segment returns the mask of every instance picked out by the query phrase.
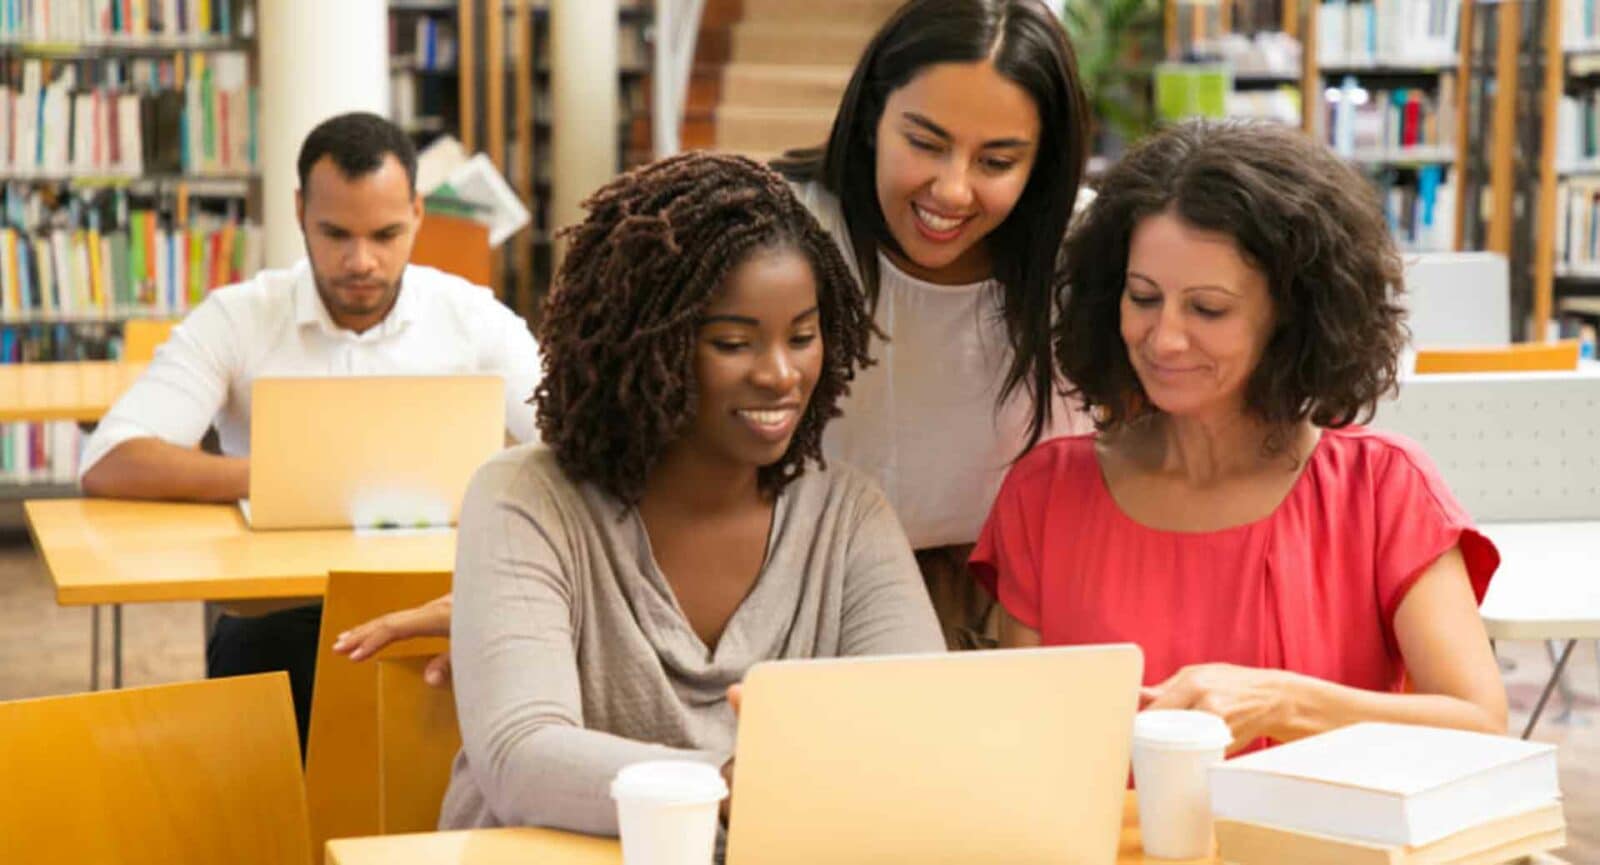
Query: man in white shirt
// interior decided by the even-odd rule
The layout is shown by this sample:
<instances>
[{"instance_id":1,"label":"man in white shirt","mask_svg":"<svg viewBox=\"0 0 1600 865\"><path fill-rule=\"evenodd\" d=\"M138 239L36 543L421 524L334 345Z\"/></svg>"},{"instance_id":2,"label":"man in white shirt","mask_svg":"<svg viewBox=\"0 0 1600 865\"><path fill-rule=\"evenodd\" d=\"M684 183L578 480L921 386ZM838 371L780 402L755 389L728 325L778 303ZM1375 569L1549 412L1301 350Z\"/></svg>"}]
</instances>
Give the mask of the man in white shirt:
<instances>
[{"instance_id":1,"label":"man in white shirt","mask_svg":"<svg viewBox=\"0 0 1600 865\"><path fill-rule=\"evenodd\" d=\"M217 289L178 326L142 376L108 413L86 445L79 482L88 496L230 502L248 496L251 383L258 377L476 373L497 373L505 377L508 434L519 441L534 437L534 416L527 402L537 382L540 366L537 346L524 321L497 301L489 290L433 269L407 265L424 206L415 186L417 153L405 133L376 114L352 113L328 119L308 135L299 154L296 205L308 257L287 270L265 270L246 282ZM321 606L317 603L255 617L223 615L207 644L207 674L212 677L288 669L303 743L308 715ZM212 424L217 428L222 454L205 453L195 447Z\"/></svg>"}]
</instances>

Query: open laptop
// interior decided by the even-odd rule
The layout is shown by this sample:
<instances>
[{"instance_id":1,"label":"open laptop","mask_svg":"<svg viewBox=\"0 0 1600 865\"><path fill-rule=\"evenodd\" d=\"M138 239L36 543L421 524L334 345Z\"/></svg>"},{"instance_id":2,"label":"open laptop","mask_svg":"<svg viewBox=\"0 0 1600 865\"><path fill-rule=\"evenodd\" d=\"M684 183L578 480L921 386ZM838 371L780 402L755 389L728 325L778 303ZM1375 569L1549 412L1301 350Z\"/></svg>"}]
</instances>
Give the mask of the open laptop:
<instances>
[{"instance_id":1,"label":"open laptop","mask_svg":"<svg viewBox=\"0 0 1600 865\"><path fill-rule=\"evenodd\" d=\"M774 662L755 665L744 680L727 861L731 865L850 865L872 863L1052 865L1115 865L1143 659L1137 646L1122 644L931 655Z\"/></svg>"},{"instance_id":2,"label":"open laptop","mask_svg":"<svg viewBox=\"0 0 1600 865\"><path fill-rule=\"evenodd\" d=\"M250 495L240 508L253 529L380 528L447 526L455 523L467 484L476 469L505 445L505 384L497 375L259 378L252 385Z\"/></svg>"}]
</instances>

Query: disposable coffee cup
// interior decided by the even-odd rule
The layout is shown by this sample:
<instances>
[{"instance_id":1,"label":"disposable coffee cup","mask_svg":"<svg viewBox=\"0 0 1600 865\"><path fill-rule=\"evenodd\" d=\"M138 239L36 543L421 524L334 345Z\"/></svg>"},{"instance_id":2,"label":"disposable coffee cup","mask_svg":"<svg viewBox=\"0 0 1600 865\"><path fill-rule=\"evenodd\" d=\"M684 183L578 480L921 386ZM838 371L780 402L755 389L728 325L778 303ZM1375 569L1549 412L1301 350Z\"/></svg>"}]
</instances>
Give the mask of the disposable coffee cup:
<instances>
[{"instance_id":1,"label":"disposable coffee cup","mask_svg":"<svg viewBox=\"0 0 1600 865\"><path fill-rule=\"evenodd\" d=\"M1227 725L1221 718L1206 712L1184 710L1151 710L1136 715L1132 759L1143 845L1146 856L1169 859L1195 859L1211 857L1214 841L1207 768L1222 761L1232 737Z\"/></svg>"},{"instance_id":2,"label":"disposable coffee cup","mask_svg":"<svg viewBox=\"0 0 1600 865\"><path fill-rule=\"evenodd\" d=\"M719 804L728 794L728 788L719 771L710 765L686 761L651 761L630 765L621 770L612 782L610 792L617 805L620 836L625 865L709 865L714 854Z\"/></svg>"}]
</instances>

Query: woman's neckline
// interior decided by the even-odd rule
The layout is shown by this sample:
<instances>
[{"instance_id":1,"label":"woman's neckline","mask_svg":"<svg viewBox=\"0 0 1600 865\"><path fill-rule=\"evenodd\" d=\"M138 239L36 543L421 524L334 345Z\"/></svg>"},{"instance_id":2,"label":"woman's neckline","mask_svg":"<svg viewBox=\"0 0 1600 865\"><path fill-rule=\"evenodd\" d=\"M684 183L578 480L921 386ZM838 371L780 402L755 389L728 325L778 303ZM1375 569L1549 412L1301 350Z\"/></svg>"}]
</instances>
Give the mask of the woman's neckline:
<instances>
[{"instance_id":1,"label":"woman's neckline","mask_svg":"<svg viewBox=\"0 0 1600 865\"><path fill-rule=\"evenodd\" d=\"M1130 515L1112 490L1101 461L1098 447L1091 447L1091 455L1096 466L1097 487L1119 519L1142 531L1167 536L1196 538L1248 532L1274 521L1307 483L1311 466L1323 449L1330 430L1318 429L1316 440L1298 468L1295 479L1278 501L1262 516L1239 523L1210 529L1196 530L1170 529L1150 525ZM1097 437L1091 437L1092 445Z\"/></svg>"}]
</instances>

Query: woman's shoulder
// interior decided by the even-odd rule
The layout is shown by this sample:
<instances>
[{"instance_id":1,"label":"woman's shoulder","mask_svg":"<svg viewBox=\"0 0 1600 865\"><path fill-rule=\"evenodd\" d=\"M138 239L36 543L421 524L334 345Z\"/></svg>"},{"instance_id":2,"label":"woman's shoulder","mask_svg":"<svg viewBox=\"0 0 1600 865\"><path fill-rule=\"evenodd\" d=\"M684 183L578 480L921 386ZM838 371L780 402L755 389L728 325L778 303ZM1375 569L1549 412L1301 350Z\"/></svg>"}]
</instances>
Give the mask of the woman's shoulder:
<instances>
[{"instance_id":1,"label":"woman's shoulder","mask_svg":"<svg viewBox=\"0 0 1600 865\"><path fill-rule=\"evenodd\" d=\"M1459 507L1433 460L1419 443L1400 434L1358 425L1323 430L1319 446L1313 454L1312 463L1322 476L1325 485L1330 481L1344 487L1348 492L1372 496L1376 500L1422 495L1453 514Z\"/></svg>"},{"instance_id":2,"label":"woman's shoulder","mask_svg":"<svg viewBox=\"0 0 1600 865\"><path fill-rule=\"evenodd\" d=\"M1037 444L1014 463L1007 475L1007 484L1034 485L1063 479L1076 480L1086 472L1099 472L1096 450L1100 440L1098 433L1088 432L1051 438Z\"/></svg>"},{"instance_id":3,"label":"woman's shoulder","mask_svg":"<svg viewBox=\"0 0 1600 865\"><path fill-rule=\"evenodd\" d=\"M489 504L536 515L571 509L585 500L584 484L574 481L560 465L553 451L545 444L535 442L508 447L489 459L475 473L466 493L468 503Z\"/></svg>"},{"instance_id":4,"label":"woman's shoulder","mask_svg":"<svg viewBox=\"0 0 1600 865\"><path fill-rule=\"evenodd\" d=\"M1436 479L1438 470L1424 448L1413 440L1401 434L1353 424L1344 428L1322 430L1320 446L1313 454L1313 459L1340 463L1378 473L1403 472L1416 472Z\"/></svg>"}]
</instances>

